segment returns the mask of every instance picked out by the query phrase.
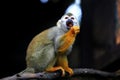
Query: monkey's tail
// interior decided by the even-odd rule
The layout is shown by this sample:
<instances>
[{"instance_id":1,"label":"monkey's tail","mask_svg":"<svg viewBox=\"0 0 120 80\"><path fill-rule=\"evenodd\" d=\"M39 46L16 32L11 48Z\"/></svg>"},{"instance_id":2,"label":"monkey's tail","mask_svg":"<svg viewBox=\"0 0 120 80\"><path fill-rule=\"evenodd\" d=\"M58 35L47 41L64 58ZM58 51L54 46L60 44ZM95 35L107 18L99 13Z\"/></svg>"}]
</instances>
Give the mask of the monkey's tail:
<instances>
[{"instance_id":1,"label":"monkey's tail","mask_svg":"<svg viewBox=\"0 0 120 80\"><path fill-rule=\"evenodd\" d=\"M20 76L24 74L25 73L34 73L35 72L33 68L27 68L25 69L20 72L16 74L16 76Z\"/></svg>"},{"instance_id":2,"label":"monkey's tail","mask_svg":"<svg viewBox=\"0 0 120 80\"><path fill-rule=\"evenodd\" d=\"M30 76L33 76L32 72L33 73L34 73L34 69L30 68L27 68L23 70L22 71L11 76L5 77L0 79L1 80L17 80L19 78L17 77L25 76L23 77L28 76L26 77ZM25 73L26 73L26 74L25 75ZM30 73L32 74L29 74Z\"/></svg>"}]
</instances>

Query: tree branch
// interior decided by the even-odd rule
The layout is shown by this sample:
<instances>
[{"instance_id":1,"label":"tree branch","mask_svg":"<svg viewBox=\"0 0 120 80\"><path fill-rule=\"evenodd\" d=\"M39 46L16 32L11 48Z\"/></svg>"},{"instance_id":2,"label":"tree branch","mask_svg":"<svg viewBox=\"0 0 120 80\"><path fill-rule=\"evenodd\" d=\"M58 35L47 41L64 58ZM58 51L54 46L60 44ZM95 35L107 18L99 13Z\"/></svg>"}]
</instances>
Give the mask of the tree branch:
<instances>
[{"instance_id":1,"label":"tree branch","mask_svg":"<svg viewBox=\"0 0 120 80\"><path fill-rule=\"evenodd\" d=\"M12 76L7 77L0 79L1 80L21 80L25 79L23 80L30 79L34 79L47 80L51 80L61 77L61 71L56 71L58 72L48 73L43 72L41 73L34 73L36 74L30 73L24 73L24 74L20 76L16 74ZM85 68L82 68L78 69L73 69L74 73L73 77L74 76L87 76L88 75L96 77L95 76L110 78L118 78L119 77L120 79L120 75L115 74L117 73L112 73L98 70ZM65 75L68 76L68 75L69 74Z\"/></svg>"}]
</instances>

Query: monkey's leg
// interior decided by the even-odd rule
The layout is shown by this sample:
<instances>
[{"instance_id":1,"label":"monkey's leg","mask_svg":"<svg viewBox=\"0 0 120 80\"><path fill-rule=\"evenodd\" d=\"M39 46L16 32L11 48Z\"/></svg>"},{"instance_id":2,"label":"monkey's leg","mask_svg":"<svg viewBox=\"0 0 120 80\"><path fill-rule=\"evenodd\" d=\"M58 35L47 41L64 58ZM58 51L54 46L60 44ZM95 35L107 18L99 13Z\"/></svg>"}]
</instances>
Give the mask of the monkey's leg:
<instances>
[{"instance_id":1,"label":"monkey's leg","mask_svg":"<svg viewBox=\"0 0 120 80\"><path fill-rule=\"evenodd\" d=\"M73 75L73 71L68 65L67 55L59 55L58 60L57 62L59 66L61 66L64 70L70 74L70 76Z\"/></svg>"},{"instance_id":2,"label":"monkey's leg","mask_svg":"<svg viewBox=\"0 0 120 80\"><path fill-rule=\"evenodd\" d=\"M47 72L54 72L60 70L62 71L62 77L63 75L64 77L65 73L64 69L60 66L55 66L54 68L54 66L56 62L57 56L52 60L51 60L46 69L44 70Z\"/></svg>"},{"instance_id":3,"label":"monkey's leg","mask_svg":"<svg viewBox=\"0 0 120 80\"><path fill-rule=\"evenodd\" d=\"M62 72L62 76L66 75L65 74L65 73L64 69L60 66L56 66L58 67L51 67L46 69L46 72L54 72L58 70L61 70Z\"/></svg>"}]
</instances>

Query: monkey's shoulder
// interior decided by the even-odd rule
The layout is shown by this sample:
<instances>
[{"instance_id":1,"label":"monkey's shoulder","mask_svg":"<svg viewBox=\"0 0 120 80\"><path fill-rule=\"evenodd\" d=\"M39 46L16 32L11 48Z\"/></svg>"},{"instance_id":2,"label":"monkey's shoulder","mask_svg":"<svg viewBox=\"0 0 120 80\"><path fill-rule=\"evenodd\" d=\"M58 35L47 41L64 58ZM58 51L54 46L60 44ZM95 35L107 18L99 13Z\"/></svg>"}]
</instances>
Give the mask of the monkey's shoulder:
<instances>
[{"instance_id":1,"label":"monkey's shoulder","mask_svg":"<svg viewBox=\"0 0 120 80\"><path fill-rule=\"evenodd\" d=\"M41 32L40 35L44 34L43 35L45 34L51 37L54 36L55 36L55 35L59 30L60 29L56 26L52 26L54 27L51 27Z\"/></svg>"},{"instance_id":2,"label":"monkey's shoulder","mask_svg":"<svg viewBox=\"0 0 120 80\"><path fill-rule=\"evenodd\" d=\"M43 40L41 41L46 40L52 40L56 35L59 30L58 31L58 27L54 26L49 28L45 30L44 30L36 35L36 36L33 37L32 42L33 40L38 41Z\"/></svg>"}]
</instances>

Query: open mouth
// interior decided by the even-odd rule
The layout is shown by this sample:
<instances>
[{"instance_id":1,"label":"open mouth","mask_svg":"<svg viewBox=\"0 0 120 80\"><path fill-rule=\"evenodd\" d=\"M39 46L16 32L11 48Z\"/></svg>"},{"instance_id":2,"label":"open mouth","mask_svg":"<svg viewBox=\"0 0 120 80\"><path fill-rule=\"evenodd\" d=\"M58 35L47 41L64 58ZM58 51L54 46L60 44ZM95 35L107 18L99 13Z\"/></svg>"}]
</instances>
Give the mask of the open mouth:
<instances>
[{"instance_id":1,"label":"open mouth","mask_svg":"<svg viewBox=\"0 0 120 80\"><path fill-rule=\"evenodd\" d=\"M73 25L73 21L71 20L67 20L66 23L68 29L70 29Z\"/></svg>"}]
</instances>

